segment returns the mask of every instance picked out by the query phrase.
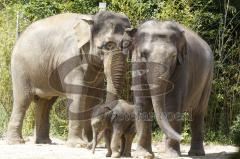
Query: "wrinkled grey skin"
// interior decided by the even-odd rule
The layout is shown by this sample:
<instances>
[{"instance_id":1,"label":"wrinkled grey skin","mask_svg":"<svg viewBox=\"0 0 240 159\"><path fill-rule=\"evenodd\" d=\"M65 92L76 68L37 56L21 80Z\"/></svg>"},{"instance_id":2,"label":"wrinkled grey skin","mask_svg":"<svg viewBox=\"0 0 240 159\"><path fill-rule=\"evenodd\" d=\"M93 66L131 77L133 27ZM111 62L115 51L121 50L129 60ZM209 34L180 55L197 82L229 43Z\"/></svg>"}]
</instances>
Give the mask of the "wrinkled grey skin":
<instances>
[{"instance_id":1,"label":"wrinkled grey skin","mask_svg":"<svg viewBox=\"0 0 240 159\"><path fill-rule=\"evenodd\" d=\"M118 157L122 156L129 157L131 156L131 147L134 137L136 133L134 115L134 106L130 104L129 104L123 100L115 100L115 101L102 105L94 110L93 115L94 115L91 121L92 128L93 132L93 146L92 148L94 153L97 143L100 139L102 134L104 135L105 140L108 151L106 155L106 157Z\"/></svg>"},{"instance_id":2,"label":"wrinkled grey skin","mask_svg":"<svg viewBox=\"0 0 240 159\"><path fill-rule=\"evenodd\" d=\"M13 88L13 98L14 96L13 108L7 132L7 139L9 144L14 144L23 143L22 132L22 124L27 109L33 100L36 104L36 143L51 143L49 136L49 113L52 105L59 96L66 96L69 100L69 127L69 131L67 144L71 146L84 146L92 140L92 133L90 120L82 120L78 119L78 113L89 109L99 103L103 100L103 92L94 90L88 90L83 93L74 90L78 85L94 88L103 89L105 76L107 80L107 101L116 100L118 89L121 85L122 76L124 72L124 61L125 56L121 50L122 40L125 29L130 27L130 23L126 15L106 11L102 11L94 15L83 15L70 13L62 14L43 19L33 23L25 30L17 41L14 47L11 60L11 68ZM74 65L72 70L64 77L64 72ZM98 58L94 61L89 54ZM125 47L124 53L128 52ZM111 66L112 62L114 62L114 66ZM70 114L75 114L74 118ZM111 50L120 50L115 52Z\"/></svg>"},{"instance_id":3,"label":"wrinkled grey skin","mask_svg":"<svg viewBox=\"0 0 240 159\"><path fill-rule=\"evenodd\" d=\"M192 117L191 126L192 133L191 146L189 153L189 155L203 155L205 154L203 146L203 132L204 116L207 109L210 92L213 73L213 57L212 52L208 44L195 33L179 24L171 21L163 21L163 22L152 20L146 22L139 26L134 37L134 49L132 57L133 65L133 87L139 87L137 88L133 88L136 108L136 121L138 138L137 141L138 146L136 154L151 158L153 155L151 147L151 121L147 121L141 118L141 113L150 113L153 109L159 125L166 134L166 147L171 156L180 156L180 151L179 136L176 132L181 133L181 118L175 117L169 117L167 121L161 113L164 112L171 113L174 115L178 115L184 111L188 111ZM137 89L148 89L149 96L142 96ZM143 72L137 71L142 67ZM170 124L169 127L168 120Z\"/></svg>"}]
</instances>

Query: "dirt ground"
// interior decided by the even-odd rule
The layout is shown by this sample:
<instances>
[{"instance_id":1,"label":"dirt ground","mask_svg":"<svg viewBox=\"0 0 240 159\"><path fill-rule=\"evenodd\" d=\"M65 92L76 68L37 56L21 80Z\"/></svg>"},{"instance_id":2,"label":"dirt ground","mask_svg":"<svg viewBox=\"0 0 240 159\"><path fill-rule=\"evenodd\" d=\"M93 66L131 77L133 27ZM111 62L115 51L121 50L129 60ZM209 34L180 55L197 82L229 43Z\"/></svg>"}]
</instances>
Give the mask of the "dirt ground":
<instances>
[{"instance_id":1,"label":"dirt ground","mask_svg":"<svg viewBox=\"0 0 240 159\"><path fill-rule=\"evenodd\" d=\"M105 158L106 150L101 143L96 150L95 154L92 154L90 150L85 149L81 148L71 148L64 145L64 141L55 138L53 140L54 144L49 145L43 144L34 144L30 139L26 144L20 145L7 145L3 139L0 140L0 159L96 159L100 159ZM181 145L182 157L179 157L179 159L206 159L223 159L227 158L231 154L237 152L237 148L233 146L219 145L205 145L206 157L190 157L186 155L189 149L189 145ZM167 158L164 153L164 145L161 143L153 143L153 150L155 154L156 158L164 159ZM133 144L132 151L134 153L137 144Z\"/></svg>"}]
</instances>

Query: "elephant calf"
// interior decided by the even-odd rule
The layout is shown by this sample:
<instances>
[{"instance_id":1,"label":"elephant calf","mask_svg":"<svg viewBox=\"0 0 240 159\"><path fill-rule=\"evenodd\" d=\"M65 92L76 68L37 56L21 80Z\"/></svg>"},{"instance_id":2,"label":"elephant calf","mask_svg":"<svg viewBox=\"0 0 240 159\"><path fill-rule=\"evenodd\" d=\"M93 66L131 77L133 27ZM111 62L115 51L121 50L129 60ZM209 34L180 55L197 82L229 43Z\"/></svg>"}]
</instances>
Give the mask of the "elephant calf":
<instances>
[{"instance_id":1,"label":"elephant calf","mask_svg":"<svg viewBox=\"0 0 240 159\"><path fill-rule=\"evenodd\" d=\"M106 144L108 151L106 155L108 157L115 157L126 156L130 157L131 155L131 147L133 139L136 133L135 127L134 112L134 106L129 104L126 102L122 100L116 100L112 102L109 102L109 104L104 104L94 110L93 111L93 117L91 121L92 128L93 132L93 145L92 149L94 154L94 152L98 141L101 137L103 133L105 135L104 136Z\"/></svg>"}]
</instances>

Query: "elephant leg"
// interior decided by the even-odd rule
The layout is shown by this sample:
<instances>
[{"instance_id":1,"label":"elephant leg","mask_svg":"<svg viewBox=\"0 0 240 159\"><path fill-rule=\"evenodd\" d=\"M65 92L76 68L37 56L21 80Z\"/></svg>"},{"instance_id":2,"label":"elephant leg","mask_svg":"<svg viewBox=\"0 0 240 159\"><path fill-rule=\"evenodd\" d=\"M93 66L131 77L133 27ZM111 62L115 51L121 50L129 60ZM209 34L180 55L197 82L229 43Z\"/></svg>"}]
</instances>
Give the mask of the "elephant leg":
<instances>
[{"instance_id":1,"label":"elephant leg","mask_svg":"<svg viewBox=\"0 0 240 159\"><path fill-rule=\"evenodd\" d=\"M22 127L23 121L26 111L28 108L30 104L31 100L26 97L24 97L20 99L14 99L13 108L9 123L7 133L7 143L10 144L17 144L24 143L24 141L22 137Z\"/></svg>"},{"instance_id":2,"label":"elephant leg","mask_svg":"<svg viewBox=\"0 0 240 159\"><path fill-rule=\"evenodd\" d=\"M84 122L86 120L82 113L80 112L84 112L84 111L83 107L82 107L86 100L85 99L86 97L82 95L79 95L75 94L77 95L72 95L69 97L68 98L68 107L69 125L69 131L68 136L67 145L73 147L87 147L88 145L89 144L85 142L82 137Z\"/></svg>"},{"instance_id":3,"label":"elephant leg","mask_svg":"<svg viewBox=\"0 0 240 159\"><path fill-rule=\"evenodd\" d=\"M203 130L204 124L204 117L205 113L207 110L208 104L211 88L211 82L207 82L207 83L203 91L202 96L199 103L198 107L196 107L196 110L191 111L192 115L191 127L192 135L190 151L187 153L191 156L204 156L205 154L204 148L203 145L204 134ZM209 79L213 78L211 76L210 74ZM210 79L209 81L211 81Z\"/></svg>"},{"instance_id":4,"label":"elephant leg","mask_svg":"<svg viewBox=\"0 0 240 159\"><path fill-rule=\"evenodd\" d=\"M192 134L191 144L190 151L189 150L188 155L193 156L201 156L205 155L205 153L203 145L203 129L204 119L204 115L202 114L192 114L191 128Z\"/></svg>"},{"instance_id":5,"label":"elephant leg","mask_svg":"<svg viewBox=\"0 0 240 159\"><path fill-rule=\"evenodd\" d=\"M112 132L109 130L105 130L104 133L104 137L107 149L108 153L107 151L106 157L111 157L112 154L111 145Z\"/></svg>"},{"instance_id":6,"label":"elephant leg","mask_svg":"<svg viewBox=\"0 0 240 159\"><path fill-rule=\"evenodd\" d=\"M135 111L136 121L137 139L137 148L134 154L134 156L142 156L145 158L153 158L154 156L151 145L152 141L152 120L145 117L152 113L152 109L151 100L150 98L143 98L135 97Z\"/></svg>"},{"instance_id":7,"label":"elephant leg","mask_svg":"<svg viewBox=\"0 0 240 159\"><path fill-rule=\"evenodd\" d=\"M124 134L121 138L120 152L120 156L124 156L124 152L126 143L126 138Z\"/></svg>"},{"instance_id":8,"label":"elephant leg","mask_svg":"<svg viewBox=\"0 0 240 159\"><path fill-rule=\"evenodd\" d=\"M103 90L105 85L104 84L105 75L94 68L95 67L88 66L88 68L84 75L84 77L83 82L84 80L87 84L87 88L88 87L93 89L87 89L87 91L83 92L83 96L80 98L82 98L80 102L81 102L81 109L85 111L88 110L92 110L94 106L99 105L97 104L103 103L104 97L103 91L99 91L102 90ZM81 122L82 126L82 130L81 137L85 142L90 143L91 143L93 135L91 123L90 117L88 120L85 120Z\"/></svg>"},{"instance_id":9,"label":"elephant leg","mask_svg":"<svg viewBox=\"0 0 240 159\"><path fill-rule=\"evenodd\" d=\"M174 130L180 134L181 134L182 124L182 107L180 103L181 103L177 95L173 94L170 94L175 97L175 101L170 97L171 98L166 97L166 107L165 107L167 114L166 112L166 116L171 126ZM173 139L166 137L165 140L165 150L169 157L177 157L181 155L180 148L180 143L177 141Z\"/></svg>"},{"instance_id":10,"label":"elephant leg","mask_svg":"<svg viewBox=\"0 0 240 159\"><path fill-rule=\"evenodd\" d=\"M14 81L14 78L13 80L13 107L12 112L8 126L7 135L7 143L10 144L17 144L24 143L24 141L22 137L22 126L24 117L27 110L32 100L30 93L30 89L28 90L29 87L26 81L28 80L23 80L18 79L18 81Z\"/></svg>"},{"instance_id":11,"label":"elephant leg","mask_svg":"<svg viewBox=\"0 0 240 159\"><path fill-rule=\"evenodd\" d=\"M115 158L119 158L120 156L119 148L120 148L121 137L123 134L121 131L116 128L113 128L113 131L111 143L112 156L111 157Z\"/></svg>"},{"instance_id":12,"label":"elephant leg","mask_svg":"<svg viewBox=\"0 0 240 159\"><path fill-rule=\"evenodd\" d=\"M125 141L126 139L125 146L123 156L127 157L131 157L131 150L132 144L135 134L136 133L129 133L125 135Z\"/></svg>"},{"instance_id":13,"label":"elephant leg","mask_svg":"<svg viewBox=\"0 0 240 159\"><path fill-rule=\"evenodd\" d=\"M171 139L167 137L166 136L165 143L165 150L169 157L177 157L181 155L180 148L180 143L178 141ZM174 119L173 120L171 119L170 118L169 122L171 126L174 130L180 134L181 134L181 132L182 122L180 121L178 121Z\"/></svg>"},{"instance_id":14,"label":"elephant leg","mask_svg":"<svg viewBox=\"0 0 240 159\"><path fill-rule=\"evenodd\" d=\"M71 147L82 147L84 148L88 147L88 143L85 143L83 139L82 138L82 126L80 121L76 120L69 120L69 131L68 136L67 145Z\"/></svg>"},{"instance_id":15,"label":"elephant leg","mask_svg":"<svg viewBox=\"0 0 240 159\"><path fill-rule=\"evenodd\" d=\"M86 142L90 143L92 140L93 132L92 134L91 120L86 120L81 124L83 124L82 131L82 139ZM103 96L100 94L98 94L98 97L99 99L95 98L94 97L94 96L87 97L86 96L85 101L83 106L85 110L90 110L95 106L100 103L100 99L102 99L103 99ZM90 91L89 93L92 94L94 94Z\"/></svg>"},{"instance_id":16,"label":"elephant leg","mask_svg":"<svg viewBox=\"0 0 240 159\"><path fill-rule=\"evenodd\" d=\"M69 131L67 145L75 147L75 146L80 147L87 147L92 140L92 133L91 120L90 122L91 116L91 108L96 105L97 101L99 102L99 100L90 96L82 95L71 95L70 99L68 100L70 101L69 106Z\"/></svg>"},{"instance_id":17,"label":"elephant leg","mask_svg":"<svg viewBox=\"0 0 240 159\"><path fill-rule=\"evenodd\" d=\"M49 100L45 99L41 99L41 98L35 101L36 103L35 119L36 125L36 129L35 127L36 132L36 136L35 143L39 144L41 143L45 144L47 143L51 143L51 139L49 137L49 130L50 126L49 121L49 115L51 108L55 101L56 101L57 97L53 97L53 98Z\"/></svg>"},{"instance_id":18,"label":"elephant leg","mask_svg":"<svg viewBox=\"0 0 240 159\"><path fill-rule=\"evenodd\" d=\"M68 140L67 144L74 147L76 146L85 147L91 143L92 139L92 132L91 121L91 117L89 113L79 113L81 112L85 112L92 109L95 106L100 102L100 99L103 99L102 94L97 94L99 95L95 98L94 99L95 95L92 91L87 92L90 96L82 95L73 95L70 97L71 101L71 103L69 107L74 111L72 112L79 112L72 116L70 113L69 118L69 131Z\"/></svg>"},{"instance_id":19,"label":"elephant leg","mask_svg":"<svg viewBox=\"0 0 240 159\"><path fill-rule=\"evenodd\" d=\"M69 101L68 105L69 113L69 129L67 145L75 147L88 147L89 143L92 141L92 137L91 116L91 111L92 107L98 104L102 98L102 95L97 92L97 90L94 91L96 92L92 92L87 89L87 87L82 88L84 92L80 92L79 94L73 94L68 97L68 101Z\"/></svg>"}]
</instances>

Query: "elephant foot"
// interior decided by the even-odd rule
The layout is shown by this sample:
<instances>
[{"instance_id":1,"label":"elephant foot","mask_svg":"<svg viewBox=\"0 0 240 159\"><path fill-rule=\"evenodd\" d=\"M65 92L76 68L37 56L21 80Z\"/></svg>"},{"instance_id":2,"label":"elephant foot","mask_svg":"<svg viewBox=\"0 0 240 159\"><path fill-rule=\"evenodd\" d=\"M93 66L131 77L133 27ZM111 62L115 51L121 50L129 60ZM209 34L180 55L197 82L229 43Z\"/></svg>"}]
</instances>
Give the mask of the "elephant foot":
<instances>
[{"instance_id":1,"label":"elephant foot","mask_svg":"<svg viewBox=\"0 0 240 159\"><path fill-rule=\"evenodd\" d=\"M165 152L167 157L174 158L182 156L181 155L181 154L180 150L175 150L172 148L167 148Z\"/></svg>"},{"instance_id":2,"label":"elephant foot","mask_svg":"<svg viewBox=\"0 0 240 159\"><path fill-rule=\"evenodd\" d=\"M106 157L111 157L112 153L108 152L106 155Z\"/></svg>"},{"instance_id":3,"label":"elephant foot","mask_svg":"<svg viewBox=\"0 0 240 159\"><path fill-rule=\"evenodd\" d=\"M122 156L127 157L131 157L131 153L129 152L127 153L123 153Z\"/></svg>"},{"instance_id":4,"label":"elephant foot","mask_svg":"<svg viewBox=\"0 0 240 159\"><path fill-rule=\"evenodd\" d=\"M92 149L92 142L88 142L90 143L87 143L87 147L86 148L90 150Z\"/></svg>"},{"instance_id":5,"label":"elephant foot","mask_svg":"<svg viewBox=\"0 0 240 159\"><path fill-rule=\"evenodd\" d=\"M49 137L47 138L37 138L35 142L35 144L51 144L52 142L50 138Z\"/></svg>"},{"instance_id":6,"label":"elephant foot","mask_svg":"<svg viewBox=\"0 0 240 159\"><path fill-rule=\"evenodd\" d=\"M11 145L16 144L24 144L25 143L24 139L20 138L13 138L9 137L7 140L7 144Z\"/></svg>"},{"instance_id":7,"label":"elephant foot","mask_svg":"<svg viewBox=\"0 0 240 159\"><path fill-rule=\"evenodd\" d=\"M76 147L81 148L88 148L89 144L80 139L68 139L68 141L66 143L67 146L71 147L75 147L78 148Z\"/></svg>"},{"instance_id":8,"label":"elephant foot","mask_svg":"<svg viewBox=\"0 0 240 159\"><path fill-rule=\"evenodd\" d=\"M179 157L181 156L180 147L180 143L177 141L167 138L165 138L165 152L167 157L174 158Z\"/></svg>"},{"instance_id":9,"label":"elephant foot","mask_svg":"<svg viewBox=\"0 0 240 159\"><path fill-rule=\"evenodd\" d=\"M154 154L151 152L150 152L143 148L139 148L133 153L133 157L136 158L151 159L155 158L154 157Z\"/></svg>"},{"instance_id":10,"label":"elephant foot","mask_svg":"<svg viewBox=\"0 0 240 159\"><path fill-rule=\"evenodd\" d=\"M119 158L120 157L120 153L118 152L113 152L111 156L113 158Z\"/></svg>"},{"instance_id":11,"label":"elephant foot","mask_svg":"<svg viewBox=\"0 0 240 159\"><path fill-rule=\"evenodd\" d=\"M107 157L111 157L112 153L111 149L108 149L106 156Z\"/></svg>"},{"instance_id":12,"label":"elephant foot","mask_svg":"<svg viewBox=\"0 0 240 159\"><path fill-rule=\"evenodd\" d=\"M188 153L189 156L205 156L205 152L203 148L199 149L192 149L192 147Z\"/></svg>"}]
</instances>

